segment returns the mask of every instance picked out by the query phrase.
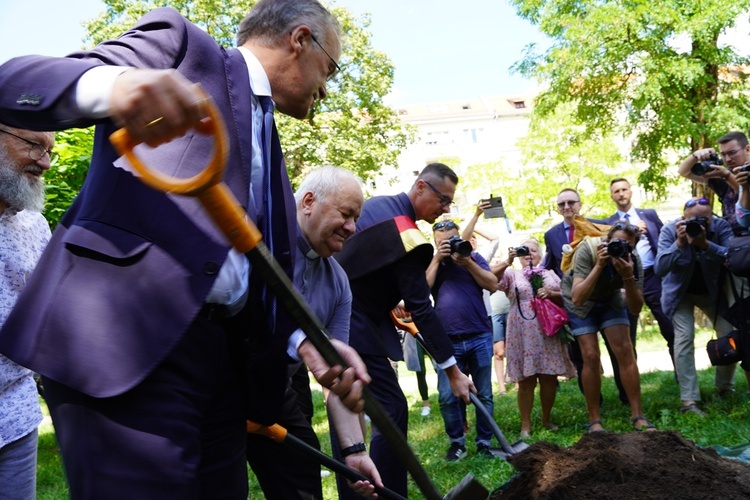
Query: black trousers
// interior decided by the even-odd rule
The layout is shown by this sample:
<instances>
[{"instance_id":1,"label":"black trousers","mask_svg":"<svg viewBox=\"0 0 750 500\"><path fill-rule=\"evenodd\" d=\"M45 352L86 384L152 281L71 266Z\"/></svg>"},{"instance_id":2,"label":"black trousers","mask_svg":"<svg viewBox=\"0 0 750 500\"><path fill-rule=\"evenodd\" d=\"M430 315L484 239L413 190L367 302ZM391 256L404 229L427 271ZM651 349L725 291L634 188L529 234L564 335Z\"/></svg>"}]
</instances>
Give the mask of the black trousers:
<instances>
[{"instance_id":1,"label":"black trousers","mask_svg":"<svg viewBox=\"0 0 750 500\"><path fill-rule=\"evenodd\" d=\"M278 443L264 436L256 434L248 434L246 455L248 462L256 476L266 498L270 500L280 500L309 499L322 500L321 465L316 461L282 443ZM320 443L312 427L312 399L307 368L303 363L292 375L284 400L281 416L277 423L286 428L289 433L319 450Z\"/></svg>"},{"instance_id":2,"label":"black trousers","mask_svg":"<svg viewBox=\"0 0 750 500\"><path fill-rule=\"evenodd\" d=\"M237 369L230 354L237 351L232 333L220 324L198 317L167 357L141 383L123 394L108 398L93 398L47 378L43 379L45 395L55 427L72 499L112 500L153 499L222 499L245 500L248 492L245 458L245 425L243 393Z\"/></svg>"}]
</instances>

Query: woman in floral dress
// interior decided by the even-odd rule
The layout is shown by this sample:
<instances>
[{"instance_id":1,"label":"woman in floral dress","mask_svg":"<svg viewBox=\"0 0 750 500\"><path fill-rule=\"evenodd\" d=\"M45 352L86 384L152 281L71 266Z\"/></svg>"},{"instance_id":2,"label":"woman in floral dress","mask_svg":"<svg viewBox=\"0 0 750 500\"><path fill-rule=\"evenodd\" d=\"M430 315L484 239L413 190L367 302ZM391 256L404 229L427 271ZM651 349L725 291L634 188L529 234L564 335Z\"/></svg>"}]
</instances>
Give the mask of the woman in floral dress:
<instances>
[{"instance_id":1,"label":"woman in floral dress","mask_svg":"<svg viewBox=\"0 0 750 500\"><path fill-rule=\"evenodd\" d=\"M542 413L542 425L547 429L556 430L558 426L549 419L556 395L557 376L575 377L575 369L570 360L564 344L557 335L550 337L544 333L532 306L533 295L543 299L549 299L562 306L560 280L554 272L538 266L542 259L538 241L532 238L521 242L521 247L509 249L508 259L491 268L499 280L499 289L505 292L511 305L508 317L506 335L506 381L518 383L518 405L521 418L521 438L527 438L532 433L531 414L534 402L534 393L538 380L540 387L540 397ZM522 270L509 269L516 257L521 262ZM528 247L528 255L517 257L518 248ZM532 281L538 285L538 289L532 285Z\"/></svg>"}]
</instances>

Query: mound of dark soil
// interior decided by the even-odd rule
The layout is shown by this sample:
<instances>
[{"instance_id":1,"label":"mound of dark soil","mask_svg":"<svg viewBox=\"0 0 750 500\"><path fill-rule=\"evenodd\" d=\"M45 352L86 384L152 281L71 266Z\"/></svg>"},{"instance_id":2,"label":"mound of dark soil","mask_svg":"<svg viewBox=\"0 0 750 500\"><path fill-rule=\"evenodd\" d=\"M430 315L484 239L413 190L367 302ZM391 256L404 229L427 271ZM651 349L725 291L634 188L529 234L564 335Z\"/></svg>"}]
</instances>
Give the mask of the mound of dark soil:
<instances>
[{"instance_id":1,"label":"mound of dark soil","mask_svg":"<svg viewBox=\"0 0 750 500\"><path fill-rule=\"evenodd\" d=\"M504 487L492 493L489 499L603 499L632 500L678 498L682 500L719 498L726 499L750 499L750 464L721 457L714 450L700 448L674 431L654 432L634 432L622 434L607 432L585 434L573 447L565 448L546 442L538 442L508 460L519 472Z\"/></svg>"}]
</instances>

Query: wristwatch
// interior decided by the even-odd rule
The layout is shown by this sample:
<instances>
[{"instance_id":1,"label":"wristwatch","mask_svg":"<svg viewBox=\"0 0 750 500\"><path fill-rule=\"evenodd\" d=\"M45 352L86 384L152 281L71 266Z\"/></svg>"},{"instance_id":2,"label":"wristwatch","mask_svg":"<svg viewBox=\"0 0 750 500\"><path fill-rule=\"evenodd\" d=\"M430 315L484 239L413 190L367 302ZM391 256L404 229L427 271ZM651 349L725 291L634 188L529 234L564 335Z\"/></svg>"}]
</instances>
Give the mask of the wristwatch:
<instances>
[{"instance_id":1,"label":"wristwatch","mask_svg":"<svg viewBox=\"0 0 750 500\"><path fill-rule=\"evenodd\" d=\"M346 448L341 449L341 455L343 459L350 455L361 452L366 451L366 446L364 442L359 442L361 443L356 443Z\"/></svg>"}]
</instances>

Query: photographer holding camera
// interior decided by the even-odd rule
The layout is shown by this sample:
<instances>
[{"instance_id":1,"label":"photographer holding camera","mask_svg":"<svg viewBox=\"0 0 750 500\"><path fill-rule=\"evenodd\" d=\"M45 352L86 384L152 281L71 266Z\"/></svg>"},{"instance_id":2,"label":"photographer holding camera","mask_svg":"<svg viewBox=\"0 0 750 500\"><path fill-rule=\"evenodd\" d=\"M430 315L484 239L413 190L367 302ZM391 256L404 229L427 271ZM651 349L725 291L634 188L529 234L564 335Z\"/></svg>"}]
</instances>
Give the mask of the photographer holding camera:
<instances>
[{"instance_id":1,"label":"photographer holding camera","mask_svg":"<svg viewBox=\"0 0 750 500\"><path fill-rule=\"evenodd\" d=\"M739 225L744 228L750 228L750 186L749 182L750 178L750 165L745 165L734 169L733 173L739 186L739 195L736 207L736 217Z\"/></svg>"},{"instance_id":2,"label":"photographer holding camera","mask_svg":"<svg viewBox=\"0 0 750 500\"><path fill-rule=\"evenodd\" d=\"M601 331L606 338L618 362L620 378L630 404L632 425L637 431L655 429L644 416L641 409L640 377L629 332L630 323L627 312L637 316L643 304L643 268L635 247L641 235L638 228L625 222L616 222L611 228L605 240L594 249L584 241L577 247L572 272L565 273L562 283L563 296L569 315L569 326L581 349L584 361L581 373L589 419L589 433L603 430L600 414L601 366L597 332Z\"/></svg>"},{"instance_id":3,"label":"photographer holding camera","mask_svg":"<svg viewBox=\"0 0 750 500\"><path fill-rule=\"evenodd\" d=\"M680 397L682 401L681 412L691 412L702 416L706 415L696 404L701 399L695 365L694 348L695 325L694 310L697 306L712 321L718 338L727 335L733 328L720 314L725 306L724 296L721 292L725 273L724 266L729 241L732 237L732 229L727 221L713 216L709 201L704 198L692 198L685 203L682 218L667 223L661 231L654 270L656 274L662 277L662 309L672 319L675 331L674 348L674 363L680 389ZM735 365L715 367L715 385L720 396L732 392Z\"/></svg>"},{"instance_id":4,"label":"photographer holding camera","mask_svg":"<svg viewBox=\"0 0 750 500\"><path fill-rule=\"evenodd\" d=\"M680 164L678 172L682 176L695 182L706 185L717 194L721 203L722 211L722 217L727 220L735 233L741 232L742 228L736 219L735 208L738 199L739 185L733 171L736 167L745 165L750 162L750 146L746 135L738 131L733 131L724 135L717 141L719 145L719 153L713 148L706 148L695 151Z\"/></svg>"},{"instance_id":5,"label":"photographer holding camera","mask_svg":"<svg viewBox=\"0 0 750 500\"><path fill-rule=\"evenodd\" d=\"M489 412L493 413L492 379L493 357L492 327L483 299L483 290L494 292L497 288L497 281L486 260L473 250L469 242L460 238L458 225L448 219L433 225L434 240L437 250L426 272L427 281L432 290L436 314L440 318L453 345L455 359L460 370L470 376L476 388L478 398ZM446 461L456 461L466 456L466 440L464 433L461 400L453 394L446 371L435 365L438 376L438 388L440 409L451 445L445 457ZM492 431L490 425L481 418L476 418L476 446L478 455L488 458L494 457L490 450Z\"/></svg>"}]
</instances>

